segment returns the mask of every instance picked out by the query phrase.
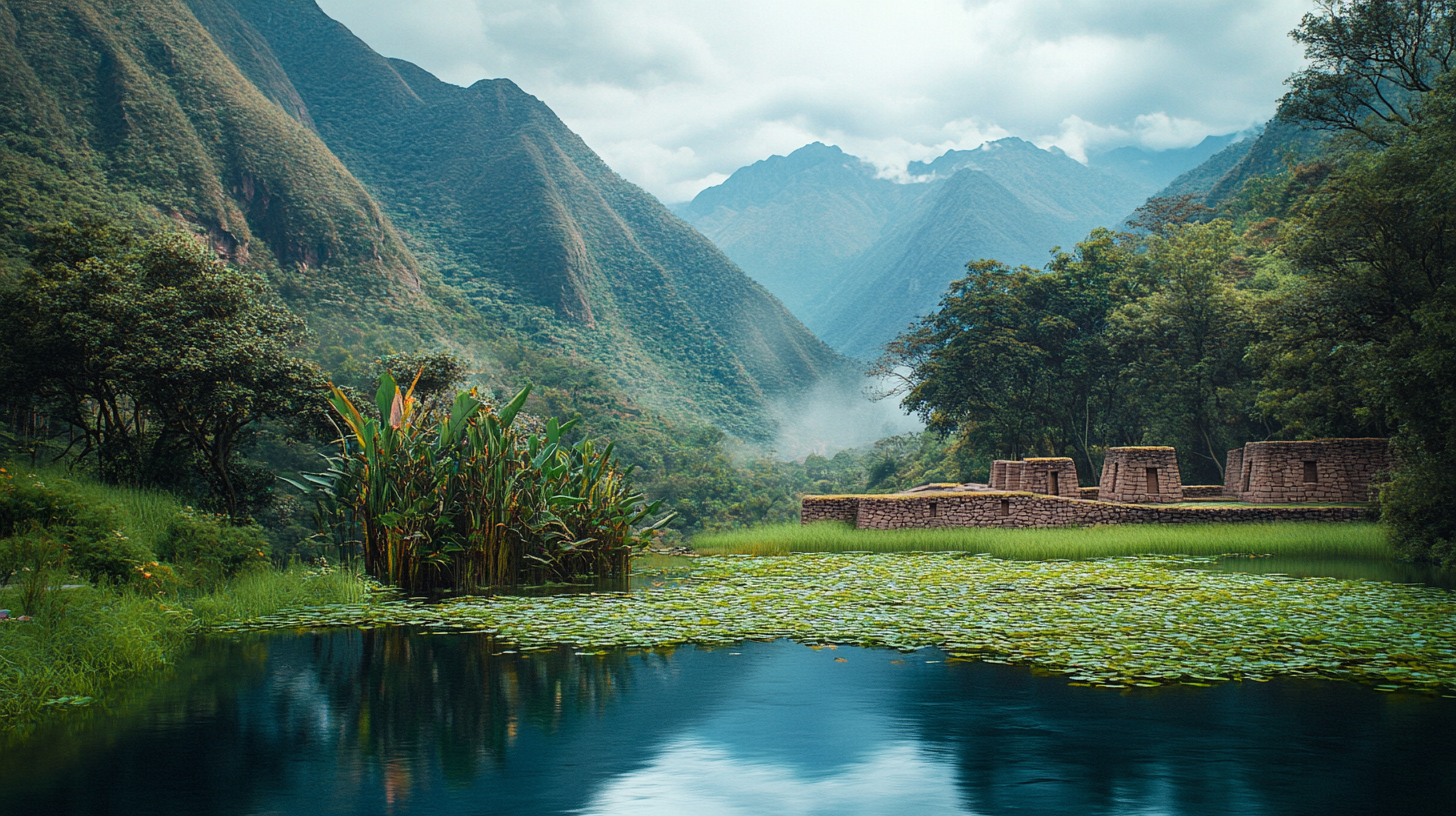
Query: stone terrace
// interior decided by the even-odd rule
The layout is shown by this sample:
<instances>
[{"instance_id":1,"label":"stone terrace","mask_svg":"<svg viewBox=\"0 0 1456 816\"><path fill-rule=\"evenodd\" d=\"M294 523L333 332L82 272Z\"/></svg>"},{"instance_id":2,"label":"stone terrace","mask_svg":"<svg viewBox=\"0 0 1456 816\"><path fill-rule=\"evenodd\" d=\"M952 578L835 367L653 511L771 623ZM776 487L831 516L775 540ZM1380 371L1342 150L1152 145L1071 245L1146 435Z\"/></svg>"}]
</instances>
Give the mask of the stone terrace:
<instances>
[{"instance_id":1,"label":"stone terrace","mask_svg":"<svg viewBox=\"0 0 1456 816\"><path fill-rule=\"evenodd\" d=\"M851 522L859 529L901 529L951 527L1001 527L1020 528L1142 523L1262 522L1292 520L1315 521L1357 521L1366 515L1363 507L1225 507L1213 506L1193 507L1128 505L1019 492L984 490L966 491L920 492L909 495L805 496L801 503L801 523L827 520Z\"/></svg>"}]
</instances>

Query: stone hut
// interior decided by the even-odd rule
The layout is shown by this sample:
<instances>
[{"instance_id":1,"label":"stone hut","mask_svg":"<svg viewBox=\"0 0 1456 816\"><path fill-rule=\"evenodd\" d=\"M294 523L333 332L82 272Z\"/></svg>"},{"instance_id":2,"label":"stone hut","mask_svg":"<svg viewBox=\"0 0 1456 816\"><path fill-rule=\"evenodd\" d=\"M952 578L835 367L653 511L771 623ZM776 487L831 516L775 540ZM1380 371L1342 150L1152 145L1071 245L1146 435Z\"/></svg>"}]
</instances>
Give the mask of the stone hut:
<instances>
[{"instance_id":1,"label":"stone hut","mask_svg":"<svg viewBox=\"0 0 1456 816\"><path fill-rule=\"evenodd\" d=\"M1021 477L1021 490L1039 494L1065 497L1074 499L1080 497L1075 466L1072 459L1067 457L1041 457L1022 460L1023 470Z\"/></svg>"},{"instance_id":2,"label":"stone hut","mask_svg":"<svg viewBox=\"0 0 1456 816\"><path fill-rule=\"evenodd\" d=\"M1183 488L1175 449L1171 447L1158 446L1154 447L1124 447L1107 449L1101 479L1099 500L1126 503L1165 503L1183 501Z\"/></svg>"},{"instance_id":3,"label":"stone hut","mask_svg":"<svg viewBox=\"0 0 1456 816\"><path fill-rule=\"evenodd\" d=\"M1232 467L1235 463L1231 451L1227 471L1239 473L1234 485L1241 500L1254 503L1329 502L1364 502L1370 499L1369 485L1373 476L1392 467L1389 440L1379 438L1358 438L1354 439L1330 439L1294 442L1252 442L1245 445L1237 462L1237 472Z\"/></svg>"},{"instance_id":4,"label":"stone hut","mask_svg":"<svg viewBox=\"0 0 1456 816\"><path fill-rule=\"evenodd\" d=\"M1239 497L1241 493L1241 487L1243 475L1242 467L1244 448L1237 448L1227 452L1226 458L1224 495L1228 497Z\"/></svg>"},{"instance_id":5,"label":"stone hut","mask_svg":"<svg viewBox=\"0 0 1456 816\"><path fill-rule=\"evenodd\" d=\"M1025 467L1025 463L1021 461L1003 460L993 460L991 469L989 487L994 490L1023 491L1022 483Z\"/></svg>"}]
</instances>

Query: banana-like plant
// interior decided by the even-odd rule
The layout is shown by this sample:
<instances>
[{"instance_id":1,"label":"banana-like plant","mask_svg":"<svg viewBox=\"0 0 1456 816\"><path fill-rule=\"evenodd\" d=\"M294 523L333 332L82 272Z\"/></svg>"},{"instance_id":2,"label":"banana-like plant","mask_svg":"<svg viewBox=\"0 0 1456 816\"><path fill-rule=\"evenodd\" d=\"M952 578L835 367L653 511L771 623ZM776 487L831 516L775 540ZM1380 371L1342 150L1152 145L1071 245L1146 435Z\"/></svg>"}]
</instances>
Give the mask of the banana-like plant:
<instances>
[{"instance_id":1,"label":"banana-like plant","mask_svg":"<svg viewBox=\"0 0 1456 816\"><path fill-rule=\"evenodd\" d=\"M460 392L447 409L420 411L411 387L404 392L387 372L375 396L378 419L362 411L337 387L329 400L342 421L341 452L327 472L289 483L327 498L319 506L332 508L336 521L358 523L366 571L414 593L439 588L469 589L539 579L564 579L584 575L625 575L632 550L667 518L643 530L637 526L659 510L660 502L647 503L631 486L631 469L620 468L611 443L600 449L591 439L568 444L565 438L576 423L547 420L541 433L517 431L514 424L531 390L529 384L499 409L470 392Z\"/></svg>"}]
</instances>

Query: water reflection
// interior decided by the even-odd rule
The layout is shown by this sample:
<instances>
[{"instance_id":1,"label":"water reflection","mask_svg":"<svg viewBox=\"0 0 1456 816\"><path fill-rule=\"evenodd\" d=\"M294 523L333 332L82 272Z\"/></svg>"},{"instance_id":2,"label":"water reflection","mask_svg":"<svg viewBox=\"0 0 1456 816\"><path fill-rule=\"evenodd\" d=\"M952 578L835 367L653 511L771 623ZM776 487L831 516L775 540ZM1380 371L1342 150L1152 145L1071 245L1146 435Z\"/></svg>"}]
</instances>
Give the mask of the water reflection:
<instances>
[{"instance_id":1,"label":"water reflection","mask_svg":"<svg viewBox=\"0 0 1456 816\"><path fill-rule=\"evenodd\" d=\"M678 814L880 814L901 812L930 815L972 813L960 805L953 763L910 741L885 743L863 758L819 775L807 774L798 764L778 764L765 759L735 754L725 746L696 738L684 738L668 744L650 765L608 781L582 811L591 816L640 816Z\"/></svg>"},{"instance_id":2,"label":"water reflection","mask_svg":"<svg viewBox=\"0 0 1456 816\"><path fill-rule=\"evenodd\" d=\"M470 813L707 814L1216 813L1439 812L1456 799L1456 700L1379 693L1349 684L1291 681L1123 691L1077 688L1019 667L948 662L934 649L909 654L850 648L815 650L788 642L746 644L729 649L580 656L567 649L531 655L510 654L486 637L423 635L379 628L211 641L167 678L108 699L109 710L81 711L5 751L0 768L0 810L5 813L430 814Z\"/></svg>"},{"instance_id":3,"label":"water reflection","mask_svg":"<svg viewBox=\"0 0 1456 816\"><path fill-rule=\"evenodd\" d=\"M1326 557L1308 558L1285 556L1270 556L1257 558L1237 557L1220 559L1207 565L1210 570L1225 572L1241 572L1261 574L1278 573L1296 577L1328 577L1343 580L1358 580L1421 584L1449 589L1456 589L1456 569L1388 560L1348 559Z\"/></svg>"}]
</instances>

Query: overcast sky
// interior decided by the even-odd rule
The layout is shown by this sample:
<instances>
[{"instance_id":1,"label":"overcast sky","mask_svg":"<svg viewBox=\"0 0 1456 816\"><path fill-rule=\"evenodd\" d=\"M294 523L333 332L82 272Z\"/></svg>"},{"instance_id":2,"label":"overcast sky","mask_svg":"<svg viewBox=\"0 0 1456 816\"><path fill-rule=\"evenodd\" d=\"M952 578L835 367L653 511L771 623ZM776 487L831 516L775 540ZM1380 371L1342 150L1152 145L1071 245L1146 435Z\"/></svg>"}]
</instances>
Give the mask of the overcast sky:
<instances>
[{"instance_id":1,"label":"overcast sky","mask_svg":"<svg viewBox=\"0 0 1456 816\"><path fill-rule=\"evenodd\" d=\"M1286 35L1312 7L1310 0L903 0L897 3L827 0L319 0L321 7L384 55L410 60L449 82L465 86L483 78L507 77L545 102L619 173L669 203L685 200L746 164L820 140L875 162L889 176L907 164L1009 135L1061 148L1074 157L1130 143L1156 149L1193 145L1207 135L1229 133L1261 123L1271 117L1285 77L1302 65L1302 52Z\"/></svg>"}]
</instances>

